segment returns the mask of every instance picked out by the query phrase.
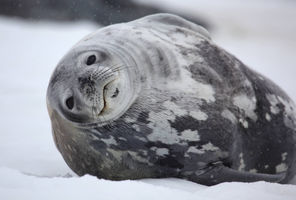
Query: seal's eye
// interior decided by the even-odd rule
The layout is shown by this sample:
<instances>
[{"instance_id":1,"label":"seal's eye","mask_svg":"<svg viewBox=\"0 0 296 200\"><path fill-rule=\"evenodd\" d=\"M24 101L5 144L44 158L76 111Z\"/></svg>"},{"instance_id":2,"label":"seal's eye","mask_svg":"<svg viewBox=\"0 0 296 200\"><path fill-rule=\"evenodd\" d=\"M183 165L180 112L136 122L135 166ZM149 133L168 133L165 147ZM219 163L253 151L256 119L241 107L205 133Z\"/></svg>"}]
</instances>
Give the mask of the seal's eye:
<instances>
[{"instance_id":1,"label":"seal's eye","mask_svg":"<svg viewBox=\"0 0 296 200\"><path fill-rule=\"evenodd\" d=\"M92 55L88 57L86 63L87 65L91 65L95 63L96 59L96 56L94 55Z\"/></svg>"}]
</instances>

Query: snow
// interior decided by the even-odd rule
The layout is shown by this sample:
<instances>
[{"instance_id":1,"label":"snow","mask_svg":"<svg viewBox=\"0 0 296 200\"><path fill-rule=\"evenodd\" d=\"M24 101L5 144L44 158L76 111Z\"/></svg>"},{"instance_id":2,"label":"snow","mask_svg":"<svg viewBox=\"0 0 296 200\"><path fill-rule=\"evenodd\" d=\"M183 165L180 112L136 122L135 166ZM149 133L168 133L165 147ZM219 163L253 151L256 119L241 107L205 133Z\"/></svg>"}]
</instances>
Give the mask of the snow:
<instances>
[{"instance_id":1,"label":"snow","mask_svg":"<svg viewBox=\"0 0 296 200\"><path fill-rule=\"evenodd\" d=\"M235 199L245 200L254 199L291 200L295 200L296 191L295 186L289 185L282 185L262 182L250 183L225 183L210 187L203 186L184 180L170 178L168 179L147 179L135 181L125 180L127 181L117 181L99 180L92 176L86 175L80 178L74 177L70 178L58 177L50 178L29 176L8 168L0 168L0 175L1 179L0 184L0 197L5 200L16 199L40 199L44 200L61 199L89 199L87 200L98 199L110 200L117 199L126 199L130 200L137 199L145 200L162 199L180 199L189 200L193 199L214 200L224 200Z\"/></svg>"},{"instance_id":2,"label":"snow","mask_svg":"<svg viewBox=\"0 0 296 200\"><path fill-rule=\"evenodd\" d=\"M54 176L62 174L69 173L69 170L56 150L52 139L50 123L46 108L46 91L50 75L58 61L73 44L80 38L91 31L95 29L94 25L86 24L73 25L45 23L46 24L39 24L24 22L20 20L13 20L5 18L0 18L0 53L1 57L0 74L0 106L1 114L0 119L1 123L0 148L0 165L19 170L23 172L43 176Z\"/></svg>"},{"instance_id":3,"label":"snow","mask_svg":"<svg viewBox=\"0 0 296 200\"><path fill-rule=\"evenodd\" d=\"M271 200L280 199L295 199L296 193L296 186L275 184L263 182L249 183L225 183L210 187L204 186L180 179L149 179L134 181L113 181L101 180L88 175L79 178L70 170L55 147L51 134L50 123L46 108L45 98L46 90L50 75L60 58L80 39L97 28L94 24L82 22L72 24L60 23L36 23L2 17L0 17L0 55L1 60L0 71L0 122L1 126L0 137L0 200L14 199L61 199L65 197L71 199L151 199L203 199L207 200L220 199L267 199ZM282 87L296 101L295 73L296 71L294 55L296 51L296 23L291 20L296 18L295 7L296 3L292 1L258 0L243 1L239 0L215 0L211 1L199 0L185 0L181 1L163 0L152 0L148 3L168 7L173 10L178 10L209 19L213 28L211 32L212 37L215 42L235 55L248 65L270 78Z\"/></svg>"}]
</instances>

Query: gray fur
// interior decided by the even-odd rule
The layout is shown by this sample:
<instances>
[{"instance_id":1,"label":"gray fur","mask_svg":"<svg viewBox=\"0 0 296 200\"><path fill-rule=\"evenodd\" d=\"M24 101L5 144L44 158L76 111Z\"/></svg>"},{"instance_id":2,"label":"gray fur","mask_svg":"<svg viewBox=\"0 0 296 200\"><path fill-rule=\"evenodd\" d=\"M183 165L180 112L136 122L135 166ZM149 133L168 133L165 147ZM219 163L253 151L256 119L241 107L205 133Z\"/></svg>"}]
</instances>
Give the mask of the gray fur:
<instances>
[{"instance_id":1,"label":"gray fur","mask_svg":"<svg viewBox=\"0 0 296 200\"><path fill-rule=\"evenodd\" d=\"M233 56L215 45L211 40L206 30L201 27L176 16L167 14L157 14L127 23L114 25L103 28L83 39L71 49L69 53L61 60L51 78L47 93L47 101L55 142L68 165L79 175L90 174L103 178L114 180L167 177L178 177L209 185L227 181L256 181L261 180L286 183L296 174L295 158L296 144L296 133L295 106L291 99L275 84L247 67ZM93 53L100 59L92 66L85 66L85 58ZM73 110L67 110L64 104L68 96L74 96L75 101ZM108 70L104 75L103 70Z\"/></svg>"}]
</instances>

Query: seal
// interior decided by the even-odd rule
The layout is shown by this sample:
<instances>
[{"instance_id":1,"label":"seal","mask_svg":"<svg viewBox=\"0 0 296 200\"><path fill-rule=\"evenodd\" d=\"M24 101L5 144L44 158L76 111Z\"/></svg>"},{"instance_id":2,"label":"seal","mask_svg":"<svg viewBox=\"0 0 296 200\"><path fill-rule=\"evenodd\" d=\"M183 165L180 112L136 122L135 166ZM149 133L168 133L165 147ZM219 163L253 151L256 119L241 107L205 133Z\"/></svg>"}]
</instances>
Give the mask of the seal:
<instances>
[{"instance_id":1,"label":"seal","mask_svg":"<svg viewBox=\"0 0 296 200\"><path fill-rule=\"evenodd\" d=\"M47 92L47 105L52 125L53 136L57 147L72 170L79 175L89 174L102 178L115 180L149 178L172 177L182 178L206 185L211 185L227 181L238 181L249 182L262 180L273 182L287 183L296 173L296 131L295 104L280 88L267 78L247 67L235 57L213 43L208 33L205 29L178 16L167 14L158 14L149 16L127 23L117 24L102 28L80 40L59 62L50 80Z\"/></svg>"}]
</instances>

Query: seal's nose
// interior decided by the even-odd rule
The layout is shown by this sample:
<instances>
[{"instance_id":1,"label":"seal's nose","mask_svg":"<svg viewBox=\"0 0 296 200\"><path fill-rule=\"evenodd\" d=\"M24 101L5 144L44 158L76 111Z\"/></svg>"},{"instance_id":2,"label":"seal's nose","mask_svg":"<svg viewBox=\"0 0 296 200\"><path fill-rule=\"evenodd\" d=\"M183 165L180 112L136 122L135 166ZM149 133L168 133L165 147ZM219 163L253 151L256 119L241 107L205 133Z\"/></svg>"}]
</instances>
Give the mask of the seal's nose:
<instances>
[{"instance_id":1,"label":"seal's nose","mask_svg":"<svg viewBox=\"0 0 296 200\"><path fill-rule=\"evenodd\" d=\"M69 120L77 122L82 123L92 122L101 112L104 107L104 96L103 91L97 90L93 95L89 93L83 93L79 90L75 88L70 88L72 89L67 89L58 96L59 100L60 98L59 105L60 105L59 109L64 116Z\"/></svg>"},{"instance_id":2,"label":"seal's nose","mask_svg":"<svg viewBox=\"0 0 296 200\"><path fill-rule=\"evenodd\" d=\"M75 104L74 99L74 98L75 97L71 96L70 97L66 99L65 103L67 108L70 110L72 110L74 107L74 102Z\"/></svg>"},{"instance_id":3,"label":"seal's nose","mask_svg":"<svg viewBox=\"0 0 296 200\"><path fill-rule=\"evenodd\" d=\"M92 118L91 110L83 99L78 92L74 92L73 90L69 91L65 91L64 98L63 97L61 102L62 106L62 111L66 117L67 118L73 121L80 122L84 122L90 120L91 116Z\"/></svg>"}]
</instances>

